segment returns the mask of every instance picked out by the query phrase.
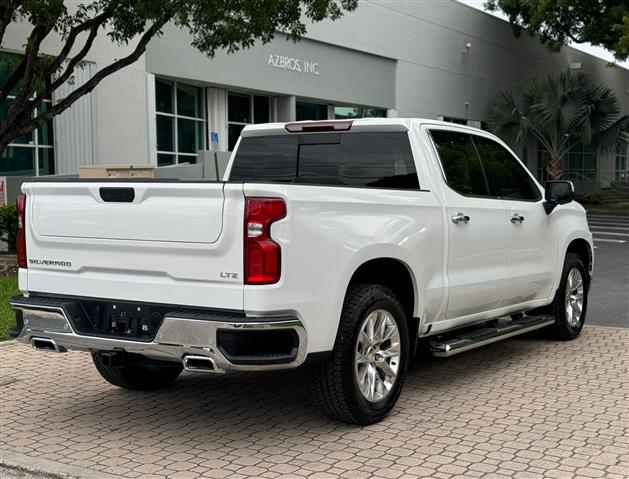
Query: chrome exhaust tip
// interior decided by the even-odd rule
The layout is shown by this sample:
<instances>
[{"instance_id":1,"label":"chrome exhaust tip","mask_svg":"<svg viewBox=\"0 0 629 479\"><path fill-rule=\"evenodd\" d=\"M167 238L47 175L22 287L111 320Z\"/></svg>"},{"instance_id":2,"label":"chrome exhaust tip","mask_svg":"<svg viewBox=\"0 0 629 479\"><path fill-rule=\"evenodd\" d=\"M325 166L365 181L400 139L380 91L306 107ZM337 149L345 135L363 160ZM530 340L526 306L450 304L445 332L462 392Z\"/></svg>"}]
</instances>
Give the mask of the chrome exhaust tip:
<instances>
[{"instance_id":1,"label":"chrome exhaust tip","mask_svg":"<svg viewBox=\"0 0 629 479\"><path fill-rule=\"evenodd\" d=\"M65 349L59 347L54 340L46 338L41 338L33 337L31 340L31 346L35 349L45 351L61 353L61 352L65 352Z\"/></svg>"},{"instance_id":2,"label":"chrome exhaust tip","mask_svg":"<svg viewBox=\"0 0 629 479\"><path fill-rule=\"evenodd\" d=\"M183 366L186 371L197 372L217 373L221 373L224 371L217 367L215 362L212 358L205 356L186 355L183 359Z\"/></svg>"}]
</instances>

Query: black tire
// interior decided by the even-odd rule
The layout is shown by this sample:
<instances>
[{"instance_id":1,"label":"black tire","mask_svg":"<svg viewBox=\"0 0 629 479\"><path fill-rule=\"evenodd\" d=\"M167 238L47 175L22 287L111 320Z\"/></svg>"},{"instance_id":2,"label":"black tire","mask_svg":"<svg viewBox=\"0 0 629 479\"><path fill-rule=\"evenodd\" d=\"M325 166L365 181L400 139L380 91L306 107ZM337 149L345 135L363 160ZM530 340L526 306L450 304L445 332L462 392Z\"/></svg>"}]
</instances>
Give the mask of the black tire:
<instances>
[{"instance_id":1,"label":"black tire","mask_svg":"<svg viewBox=\"0 0 629 479\"><path fill-rule=\"evenodd\" d=\"M568 253L566 256L562 273L561 281L553 302L548 307L536 310L543 313L550 314L556 318L555 323L546 329L550 337L557 340L572 340L578 337L583 328L586 317L588 300L589 286L589 275L580 257L574 253ZM572 325L569 323L566 312L566 287L569 273L575 268L578 269L583 280L583 301L581 315L578 324Z\"/></svg>"},{"instance_id":2,"label":"black tire","mask_svg":"<svg viewBox=\"0 0 629 479\"><path fill-rule=\"evenodd\" d=\"M181 365L169 362L149 360L138 355L128 354L125 355L125 364L121 367L113 367L104 365L101 356L101 352L94 352L92 356L96 369L104 379L113 385L130 390L137 390L148 391L160 389L167 387L179 376L183 369Z\"/></svg>"},{"instance_id":3,"label":"black tire","mask_svg":"<svg viewBox=\"0 0 629 479\"><path fill-rule=\"evenodd\" d=\"M409 343L407 319L399 300L391 290L379 285L359 285L350 287L345 299L333 352L330 357L317 366L313 371L312 390L315 399L325 414L336 420L353 424L368 425L382 420L389 412L397 401L404 382L409 359ZM354 373L355 351L359 330L367 316L377 309L385 309L393 316L400 335L400 359L397 376L393 386L387 395L378 402L367 401L358 388Z\"/></svg>"}]
</instances>

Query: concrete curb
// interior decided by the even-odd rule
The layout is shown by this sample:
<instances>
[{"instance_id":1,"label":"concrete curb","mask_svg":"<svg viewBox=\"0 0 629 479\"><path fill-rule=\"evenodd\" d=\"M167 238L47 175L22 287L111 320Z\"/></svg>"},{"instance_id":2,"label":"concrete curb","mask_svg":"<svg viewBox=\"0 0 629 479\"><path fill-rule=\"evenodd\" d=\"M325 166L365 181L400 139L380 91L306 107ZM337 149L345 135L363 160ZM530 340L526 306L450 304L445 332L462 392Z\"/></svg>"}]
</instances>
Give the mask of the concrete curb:
<instances>
[{"instance_id":1,"label":"concrete curb","mask_svg":"<svg viewBox=\"0 0 629 479\"><path fill-rule=\"evenodd\" d=\"M56 478L79 479L124 479L123 477L81 467L69 465L48 459L37 457L32 457L19 453L5 450L0 453L0 465L28 472L34 475L40 474L44 477Z\"/></svg>"},{"instance_id":2,"label":"concrete curb","mask_svg":"<svg viewBox=\"0 0 629 479\"><path fill-rule=\"evenodd\" d=\"M4 346L8 346L14 344L15 344L18 342L14 339L10 339L12 340L0 341L0 347Z\"/></svg>"}]
</instances>

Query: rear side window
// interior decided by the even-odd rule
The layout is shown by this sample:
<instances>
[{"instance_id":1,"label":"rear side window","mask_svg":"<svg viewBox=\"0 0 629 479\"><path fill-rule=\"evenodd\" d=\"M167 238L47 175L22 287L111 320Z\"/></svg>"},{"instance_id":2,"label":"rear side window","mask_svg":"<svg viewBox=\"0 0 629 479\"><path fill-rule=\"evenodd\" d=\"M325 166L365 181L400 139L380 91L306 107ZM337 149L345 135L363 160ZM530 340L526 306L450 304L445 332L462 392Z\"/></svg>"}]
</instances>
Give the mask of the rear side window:
<instances>
[{"instance_id":1,"label":"rear side window","mask_svg":"<svg viewBox=\"0 0 629 479\"><path fill-rule=\"evenodd\" d=\"M513 200L522 200L535 201L541 199L541 195L538 189L525 169L509 151L498 143L488 138L482 137L474 137L489 186L491 194L504 199Z\"/></svg>"},{"instance_id":2,"label":"rear side window","mask_svg":"<svg viewBox=\"0 0 629 479\"><path fill-rule=\"evenodd\" d=\"M431 134L438 153L439 158L443 168L447 184L458 193L468 196L477 196L488 197L489 193L481 165L473 145L470 135L463 133L447 131L432 130Z\"/></svg>"},{"instance_id":3,"label":"rear side window","mask_svg":"<svg viewBox=\"0 0 629 479\"><path fill-rule=\"evenodd\" d=\"M240 181L283 182L340 186L409 189L419 189L419 183L407 132L355 133L334 133L272 136L264 137L243 137L234 160L230 180Z\"/></svg>"}]
</instances>

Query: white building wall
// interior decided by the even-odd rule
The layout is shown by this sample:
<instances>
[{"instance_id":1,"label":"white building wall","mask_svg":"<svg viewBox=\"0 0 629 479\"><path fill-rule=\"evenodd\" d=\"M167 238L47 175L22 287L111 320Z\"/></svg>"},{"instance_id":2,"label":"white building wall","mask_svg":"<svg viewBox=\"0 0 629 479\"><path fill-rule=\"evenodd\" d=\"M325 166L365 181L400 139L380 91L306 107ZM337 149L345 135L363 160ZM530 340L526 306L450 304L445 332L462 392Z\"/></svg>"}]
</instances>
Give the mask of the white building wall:
<instances>
[{"instance_id":1,"label":"white building wall","mask_svg":"<svg viewBox=\"0 0 629 479\"><path fill-rule=\"evenodd\" d=\"M96 159L95 142L94 103L95 95L87 95L76 101L73 106L60 115L53 118L56 165L56 174L75 174L79 169L80 165L93 165ZM57 103L77 88L81 86L92 77L95 64L86 61L76 73L73 84L66 83L53 93L53 103Z\"/></svg>"},{"instance_id":2,"label":"white building wall","mask_svg":"<svg viewBox=\"0 0 629 479\"><path fill-rule=\"evenodd\" d=\"M500 90L516 88L530 77L564 71L573 63L582 63L582 72L612 88L625 110L629 112L629 71L620 67L611 68L602 60L567 46L558 53L551 53L538 41L525 35L515 39L509 23L453 0L435 2L386 0L388 1L361 1L357 9L334 22L325 22L308 25L308 38L397 59L396 106L401 117L417 116L435 118L439 115L472 119L483 119L487 103Z\"/></svg>"},{"instance_id":3,"label":"white building wall","mask_svg":"<svg viewBox=\"0 0 629 479\"><path fill-rule=\"evenodd\" d=\"M58 173L78 172L77 166L83 164L128 163L149 163L148 153L146 70L143 56L139 61L103 80L92 93L55 119L55 142L56 164ZM85 75L92 75L102 68L132 51L135 45L116 45L102 31L85 60L89 65L87 69L76 73L77 84L86 80ZM2 50L22 53L31 28L30 24L13 22L9 26L3 39ZM57 55L63 44L60 37L53 33L42 43L41 52L45 54ZM72 90L71 85L54 95L57 101L64 92ZM84 38L78 38L77 45L81 46ZM89 110L92 116L90 121Z\"/></svg>"}]
</instances>

